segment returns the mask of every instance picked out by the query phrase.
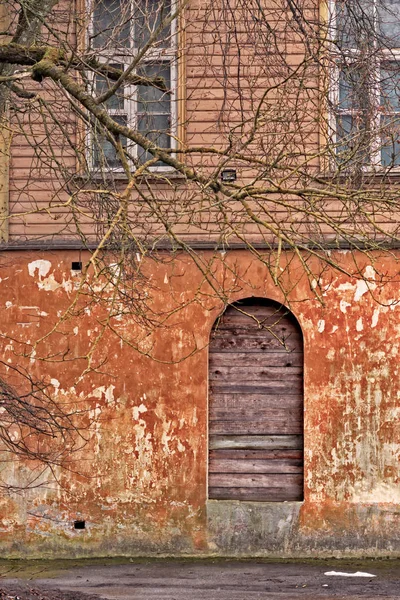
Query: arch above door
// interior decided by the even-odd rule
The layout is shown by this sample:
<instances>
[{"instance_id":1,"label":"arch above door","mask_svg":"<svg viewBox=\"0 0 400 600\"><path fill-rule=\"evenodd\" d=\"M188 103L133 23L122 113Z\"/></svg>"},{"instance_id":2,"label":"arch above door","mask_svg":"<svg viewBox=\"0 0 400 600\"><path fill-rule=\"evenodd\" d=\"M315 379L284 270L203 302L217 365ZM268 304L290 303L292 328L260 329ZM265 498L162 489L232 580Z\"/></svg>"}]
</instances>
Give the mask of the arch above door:
<instances>
[{"instance_id":1,"label":"arch above door","mask_svg":"<svg viewBox=\"0 0 400 600\"><path fill-rule=\"evenodd\" d=\"M231 304L215 322L210 338L209 357L209 498L254 501L298 501L303 499L303 341L301 329L293 314L285 307L273 301L254 297Z\"/></svg>"}]
</instances>

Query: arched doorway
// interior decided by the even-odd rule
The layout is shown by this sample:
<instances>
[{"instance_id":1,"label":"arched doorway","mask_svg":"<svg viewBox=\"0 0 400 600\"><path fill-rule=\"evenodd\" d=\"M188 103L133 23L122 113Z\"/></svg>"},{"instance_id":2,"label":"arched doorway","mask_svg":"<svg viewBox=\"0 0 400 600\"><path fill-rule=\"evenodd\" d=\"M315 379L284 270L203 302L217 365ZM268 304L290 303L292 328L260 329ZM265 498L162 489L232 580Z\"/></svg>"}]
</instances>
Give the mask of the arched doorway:
<instances>
[{"instance_id":1,"label":"arched doorway","mask_svg":"<svg viewBox=\"0 0 400 600\"><path fill-rule=\"evenodd\" d=\"M301 329L296 319L287 308L273 301L253 297L229 305L214 325L210 339L209 360L209 498L255 501L298 501L303 499L303 342Z\"/></svg>"}]
</instances>

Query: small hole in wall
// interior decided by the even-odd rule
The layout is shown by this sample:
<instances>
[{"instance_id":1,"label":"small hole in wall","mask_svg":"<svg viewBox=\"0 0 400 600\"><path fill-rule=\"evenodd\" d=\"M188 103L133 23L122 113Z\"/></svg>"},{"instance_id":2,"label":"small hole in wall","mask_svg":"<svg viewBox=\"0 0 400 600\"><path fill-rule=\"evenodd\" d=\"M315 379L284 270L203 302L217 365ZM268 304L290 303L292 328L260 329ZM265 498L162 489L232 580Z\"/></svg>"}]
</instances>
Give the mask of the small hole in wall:
<instances>
[{"instance_id":1,"label":"small hole in wall","mask_svg":"<svg viewBox=\"0 0 400 600\"><path fill-rule=\"evenodd\" d=\"M85 529L86 527L85 521L83 520L78 520L74 521L74 529L81 530Z\"/></svg>"},{"instance_id":2,"label":"small hole in wall","mask_svg":"<svg viewBox=\"0 0 400 600\"><path fill-rule=\"evenodd\" d=\"M76 271L81 271L82 269L82 262L78 261L73 261L71 264L71 270Z\"/></svg>"}]
</instances>

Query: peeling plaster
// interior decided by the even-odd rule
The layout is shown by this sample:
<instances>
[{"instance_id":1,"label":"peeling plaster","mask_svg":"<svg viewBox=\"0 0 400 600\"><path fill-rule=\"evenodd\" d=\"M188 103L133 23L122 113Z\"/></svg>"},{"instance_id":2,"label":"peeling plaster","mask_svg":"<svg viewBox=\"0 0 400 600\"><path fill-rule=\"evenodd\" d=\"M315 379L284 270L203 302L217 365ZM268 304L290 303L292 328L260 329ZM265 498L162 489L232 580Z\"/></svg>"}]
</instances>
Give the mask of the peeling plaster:
<instances>
[{"instance_id":1,"label":"peeling plaster","mask_svg":"<svg viewBox=\"0 0 400 600\"><path fill-rule=\"evenodd\" d=\"M101 386L97 388L94 389L90 394L90 396L96 398L101 399L103 395L107 404L110 404L114 402L114 394L115 386L111 384L110 384L107 389L105 386Z\"/></svg>"},{"instance_id":2,"label":"peeling plaster","mask_svg":"<svg viewBox=\"0 0 400 600\"><path fill-rule=\"evenodd\" d=\"M371 328L375 328L378 323L380 313L380 309L379 307L374 310L371 322Z\"/></svg>"},{"instance_id":3,"label":"peeling plaster","mask_svg":"<svg viewBox=\"0 0 400 600\"><path fill-rule=\"evenodd\" d=\"M351 304L343 300L341 300L340 303L340 311L345 314L346 314L347 310L347 308L351 306Z\"/></svg>"},{"instance_id":4,"label":"peeling plaster","mask_svg":"<svg viewBox=\"0 0 400 600\"><path fill-rule=\"evenodd\" d=\"M38 271L38 275L40 280L44 278L48 273L50 270L51 266L51 262L47 260L37 260L28 264L28 271L30 276L34 278L36 270Z\"/></svg>"},{"instance_id":5,"label":"peeling plaster","mask_svg":"<svg viewBox=\"0 0 400 600\"><path fill-rule=\"evenodd\" d=\"M12 500L0 498L1 512L7 516L0 528L0 542L14 553L19 544L36 552L93 553L105 547L109 553L139 552L195 552L197 539L210 540L202 543L201 552L248 551L266 555L273 545L277 553L295 554L299 548L322 548L334 555L342 542L350 553L368 542L374 550L400 547L400 429L399 353L400 327L394 310L398 303L397 265L392 266L393 282L379 288L379 308L368 290L376 286L377 273L363 262L364 282L325 271L324 280L314 279L312 287L320 286L326 299L322 320L320 309L305 282L293 287L293 310L303 326L305 354L305 499L303 503L260 503L207 504L207 353L202 351L178 364L161 364L134 353L122 340L104 335L101 346L107 357L106 368L80 378L75 362L43 363L40 354L25 357L35 359L34 371L54 387L53 398L81 411L88 423L88 443L76 457L77 468L65 473L53 489L35 489ZM19 339L28 345L26 329L15 335L18 311L30 311L48 331L57 315L64 315L73 286L69 279L67 254L52 263L59 266L53 275L50 261L28 261L21 256L17 267L11 265L13 285L19 285L32 307L21 307L3 283L1 289L5 320L3 350L20 354ZM203 346L217 309L190 302L178 315L178 327L169 326L149 340L150 348L180 359L192 348L194 336L199 335ZM89 343L86 331L95 332L99 321L99 307L82 305L78 316L63 325L69 352L82 357ZM176 298L190 299L190 289L197 277L188 266L183 278L174 277L166 265L153 273L155 290L166 279L173 293L159 300L165 311ZM244 252L237 252L234 265L243 264L243 288L249 278L248 293L276 297L276 290L259 264L253 271ZM2 475L18 485L33 475L28 465L3 465ZM79 513L87 519L89 531L83 543L65 526ZM136 335L135 323L125 314L117 326ZM45 351L58 356L60 339L47 339ZM217 518L213 526L225 534L213 537L206 515ZM58 520L39 519L42 514ZM224 261L230 261L231 253L227 252ZM35 343L34 331L27 333ZM57 294L42 294L46 289ZM168 546L176 538L176 547Z\"/></svg>"}]
</instances>

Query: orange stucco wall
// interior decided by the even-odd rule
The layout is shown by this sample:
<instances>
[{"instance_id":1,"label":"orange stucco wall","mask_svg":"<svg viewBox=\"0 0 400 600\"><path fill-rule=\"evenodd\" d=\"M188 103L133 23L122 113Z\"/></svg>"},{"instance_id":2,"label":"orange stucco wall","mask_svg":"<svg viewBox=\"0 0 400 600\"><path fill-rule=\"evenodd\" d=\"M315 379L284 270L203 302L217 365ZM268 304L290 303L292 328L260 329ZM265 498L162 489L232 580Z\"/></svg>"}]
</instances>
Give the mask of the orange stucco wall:
<instances>
[{"instance_id":1,"label":"orange stucco wall","mask_svg":"<svg viewBox=\"0 0 400 600\"><path fill-rule=\"evenodd\" d=\"M6 486L0 496L0 545L12 556L61 556L123 554L282 554L400 554L400 461L399 298L398 255L366 256L342 252L333 256L347 274L310 262L315 278L309 278L293 257L282 257L282 268L286 270L287 297L275 286L265 266L247 250L219 254L205 251L197 255L208 268L208 280L188 255L160 256L157 261L149 260L143 267L147 277L142 290L147 300L149 319L159 323L152 329L132 304L129 312L110 318L111 294L95 280L75 302L81 274L70 271L71 261L86 260L75 251L6 252L1 255L0 294L2 357L6 365L23 365L35 379L44 379L55 402L70 407L83 436L64 467L55 467L56 482L34 461L21 459L0 463L1 481ZM213 322L223 308L222 294L228 302L254 295L286 302L300 322L304 338L304 367L305 499L303 503L262 503L207 501L207 345ZM74 519L85 519L86 530L74 530ZM14 489L32 483L31 489Z\"/></svg>"}]
</instances>

